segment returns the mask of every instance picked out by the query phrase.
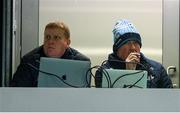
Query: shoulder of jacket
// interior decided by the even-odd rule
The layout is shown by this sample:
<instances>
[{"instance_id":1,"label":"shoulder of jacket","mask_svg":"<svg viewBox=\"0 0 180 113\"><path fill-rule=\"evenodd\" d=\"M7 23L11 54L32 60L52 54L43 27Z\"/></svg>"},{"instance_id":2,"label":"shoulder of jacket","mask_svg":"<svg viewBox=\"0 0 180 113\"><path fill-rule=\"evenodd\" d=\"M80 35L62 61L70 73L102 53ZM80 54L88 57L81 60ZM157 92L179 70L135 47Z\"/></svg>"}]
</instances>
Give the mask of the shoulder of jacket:
<instances>
[{"instance_id":1,"label":"shoulder of jacket","mask_svg":"<svg viewBox=\"0 0 180 113\"><path fill-rule=\"evenodd\" d=\"M32 50L23 56L22 59L24 61L30 61L28 60L32 61L31 60L40 58L40 51L42 50L42 46L38 47Z\"/></svg>"},{"instance_id":2,"label":"shoulder of jacket","mask_svg":"<svg viewBox=\"0 0 180 113\"><path fill-rule=\"evenodd\" d=\"M151 69L152 67L152 70L162 70L160 69L164 68L162 64L154 60L144 57L145 60L148 64Z\"/></svg>"},{"instance_id":3,"label":"shoulder of jacket","mask_svg":"<svg viewBox=\"0 0 180 113\"><path fill-rule=\"evenodd\" d=\"M90 61L90 58L89 58L83 54L81 53L77 50L73 48L69 48L70 50L71 55L75 58L74 59L88 61Z\"/></svg>"}]
</instances>

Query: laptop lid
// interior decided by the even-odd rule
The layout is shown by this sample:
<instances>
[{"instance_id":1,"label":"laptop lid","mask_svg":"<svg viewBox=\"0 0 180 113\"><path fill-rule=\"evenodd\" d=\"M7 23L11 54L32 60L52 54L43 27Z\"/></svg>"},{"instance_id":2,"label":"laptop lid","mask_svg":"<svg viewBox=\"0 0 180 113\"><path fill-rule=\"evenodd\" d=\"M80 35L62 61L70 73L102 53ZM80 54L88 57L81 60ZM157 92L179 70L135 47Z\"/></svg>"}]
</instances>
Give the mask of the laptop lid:
<instances>
[{"instance_id":1,"label":"laptop lid","mask_svg":"<svg viewBox=\"0 0 180 113\"><path fill-rule=\"evenodd\" d=\"M147 88L147 71L141 70L128 70L112 69L104 69L104 72L107 72L107 74L105 73L103 73L102 82L102 87L107 88L107 87L120 88ZM109 79L111 80L111 84L109 83ZM109 74L109 78L108 80L108 76Z\"/></svg>"},{"instance_id":2,"label":"laptop lid","mask_svg":"<svg viewBox=\"0 0 180 113\"><path fill-rule=\"evenodd\" d=\"M41 57L40 62L40 68L38 79L38 87L87 87L88 84L89 82L90 84L90 79L89 72L87 76L86 75L87 70L89 69L91 65L89 61L72 60L66 59L53 58ZM87 82L88 80L88 83Z\"/></svg>"}]
</instances>

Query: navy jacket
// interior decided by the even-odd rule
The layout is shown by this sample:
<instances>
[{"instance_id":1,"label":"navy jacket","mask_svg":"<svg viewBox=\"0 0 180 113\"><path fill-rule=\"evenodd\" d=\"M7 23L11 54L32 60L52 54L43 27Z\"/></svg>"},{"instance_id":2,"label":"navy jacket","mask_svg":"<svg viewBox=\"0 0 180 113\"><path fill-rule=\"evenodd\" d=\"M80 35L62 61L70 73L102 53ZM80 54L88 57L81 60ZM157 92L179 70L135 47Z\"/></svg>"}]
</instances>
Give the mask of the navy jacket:
<instances>
[{"instance_id":1,"label":"navy jacket","mask_svg":"<svg viewBox=\"0 0 180 113\"><path fill-rule=\"evenodd\" d=\"M151 60L147 58L141 53L140 62L140 63L144 65L144 67L140 65L138 65L136 66L136 70L144 70L148 71L148 78L151 77L151 79L148 79L148 82L147 87L150 88L172 88L172 82L170 78L167 74L166 71L163 66L159 63L155 61ZM117 57L118 56L113 53L109 55L108 60L105 64L101 65L105 68L108 69L112 68L113 69L125 69L125 63L119 62L117 61L123 61ZM102 74L100 69L99 69L96 71L95 82L96 87L102 87Z\"/></svg>"},{"instance_id":2,"label":"navy jacket","mask_svg":"<svg viewBox=\"0 0 180 113\"><path fill-rule=\"evenodd\" d=\"M36 48L24 56L23 57L21 60L20 64L17 69L17 70L14 75L12 81L10 82L10 86L15 87L37 87L38 71L33 68L27 64L30 64L38 68L39 68L39 65L40 57L48 57L44 54L43 50L43 46L39 46L41 47ZM84 61L90 61L90 59L84 55L80 53L76 50L72 48L68 48L65 52L63 56L60 58L65 59L81 60Z\"/></svg>"}]
</instances>

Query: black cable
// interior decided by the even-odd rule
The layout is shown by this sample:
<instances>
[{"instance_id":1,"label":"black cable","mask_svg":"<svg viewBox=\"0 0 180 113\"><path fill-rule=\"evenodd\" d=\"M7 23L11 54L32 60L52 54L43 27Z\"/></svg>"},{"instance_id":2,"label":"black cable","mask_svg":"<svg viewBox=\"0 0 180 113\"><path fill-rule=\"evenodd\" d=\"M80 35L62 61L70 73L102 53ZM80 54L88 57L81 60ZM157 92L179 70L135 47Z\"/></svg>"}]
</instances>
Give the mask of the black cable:
<instances>
[{"instance_id":1,"label":"black cable","mask_svg":"<svg viewBox=\"0 0 180 113\"><path fill-rule=\"evenodd\" d=\"M120 61L120 60L104 60L101 65L104 65L104 63L106 63L108 61L120 62L120 63L132 63L132 64L137 64L143 67L150 74L153 72L148 68L144 65L142 63L138 63L138 62L126 62L126 61ZM134 83L136 84L136 82L138 83L144 77L144 73L143 76L139 80ZM151 81L151 76L150 76L150 81ZM131 75L131 73L129 73ZM112 84L111 87L112 87ZM132 87L132 84L131 87ZM132 73L132 74L134 74ZM123 75L122 75L123 76ZM151 82L150 82L151 83ZM114 86L114 85L113 85Z\"/></svg>"},{"instance_id":2,"label":"black cable","mask_svg":"<svg viewBox=\"0 0 180 113\"><path fill-rule=\"evenodd\" d=\"M108 85L108 88L112 88L112 85L113 87L115 83L111 84L111 79L108 72L104 69L107 69L103 67L104 63L108 61L110 60L108 60L104 60L101 65L102 66L98 66L98 69L99 67L103 75L105 75ZM138 64L134 62L128 62L116 60L111 60L112 61L117 61L115 62L119 61L117 62L129 63L133 63ZM123 77L129 75L135 74L138 72L134 73L129 73L121 76ZM144 76L140 78L141 79L137 81L132 85L135 86L135 83L136 85ZM143 72L144 71L141 71L137 73ZM119 78L118 76L119 80L121 77ZM94 68L94 67L93 66L93 68ZM116 81L115 80L115 82L116 82Z\"/></svg>"},{"instance_id":3,"label":"black cable","mask_svg":"<svg viewBox=\"0 0 180 113\"><path fill-rule=\"evenodd\" d=\"M47 72L40 70L36 67L29 63L26 64L28 65L34 69L38 71L47 75L48 75L52 76L50 75L54 76L60 80L65 84L71 87L78 88L84 87L86 85L80 86L75 86L68 83L63 80L62 78L55 74ZM64 76L66 75L61 75Z\"/></svg>"},{"instance_id":4,"label":"black cable","mask_svg":"<svg viewBox=\"0 0 180 113\"><path fill-rule=\"evenodd\" d=\"M91 81L90 83L91 79L89 82L88 78L89 80L88 75L91 75L90 78L90 80L92 75L93 77L94 78L96 77L93 75L91 70L93 69L91 68L89 68L86 72L86 80L87 86L91 87ZM90 73L91 74L89 74L89 73Z\"/></svg>"},{"instance_id":5,"label":"black cable","mask_svg":"<svg viewBox=\"0 0 180 113\"><path fill-rule=\"evenodd\" d=\"M152 80L151 75L155 75L154 74L150 68L149 69L149 64L148 67L141 63L135 62L129 62L118 60L104 60L101 65L104 65L105 62L110 61L118 62L123 63L131 63L140 65L142 68L146 70L149 74L148 73L150 80L150 84L153 84Z\"/></svg>"},{"instance_id":6,"label":"black cable","mask_svg":"<svg viewBox=\"0 0 180 113\"><path fill-rule=\"evenodd\" d=\"M94 87L96 86L91 86L91 82L88 82L91 80L91 76L93 76L95 79L95 77L92 72L92 69L95 68L102 67L100 66L95 66L91 68L89 68L86 72L86 84L82 86L75 86L70 84L66 82L61 78L57 75L51 73L45 72L41 70L40 70L36 67L31 64L29 64L30 66L36 70L46 74L48 75L52 75L56 77L62 81L64 83L69 86L77 88L86 87ZM36 60L37 63L40 63L39 60ZM90 76L90 78L87 77ZM89 73L90 71L90 75ZM90 80L88 80L89 78Z\"/></svg>"},{"instance_id":7,"label":"black cable","mask_svg":"<svg viewBox=\"0 0 180 113\"><path fill-rule=\"evenodd\" d=\"M125 74L120 76L116 79L114 79L116 80L112 83L111 88L113 88L116 82L123 77L130 75L138 74L139 73L143 72L143 70L140 70L140 71L132 73ZM142 78L141 77L141 79L142 79Z\"/></svg>"},{"instance_id":8,"label":"black cable","mask_svg":"<svg viewBox=\"0 0 180 113\"><path fill-rule=\"evenodd\" d=\"M108 83L108 88L110 88L112 81L111 83L111 79L109 73L108 74L107 70L104 70L106 69L102 66L100 66L101 71L102 69L102 74L105 75L106 79Z\"/></svg>"},{"instance_id":9,"label":"black cable","mask_svg":"<svg viewBox=\"0 0 180 113\"><path fill-rule=\"evenodd\" d=\"M127 88L128 87L132 85L124 85L123 88ZM136 85L132 86L138 88L144 88Z\"/></svg>"},{"instance_id":10,"label":"black cable","mask_svg":"<svg viewBox=\"0 0 180 113\"><path fill-rule=\"evenodd\" d=\"M135 87L133 86L137 86L135 85L140 81L141 81L144 76L144 72L142 77L141 75L141 79L140 77L135 83L128 87L130 88Z\"/></svg>"},{"instance_id":11,"label":"black cable","mask_svg":"<svg viewBox=\"0 0 180 113\"><path fill-rule=\"evenodd\" d=\"M95 65L97 66L94 66L90 68L89 69L86 74L86 76L89 71L91 73L89 74L95 78L95 75L93 75L92 70L94 69L98 69L98 71L100 71L106 78L108 85L109 88L111 85L111 81L110 77L108 73L103 66ZM87 79L86 78L86 82L89 84ZM92 85L91 87L93 87Z\"/></svg>"},{"instance_id":12,"label":"black cable","mask_svg":"<svg viewBox=\"0 0 180 113\"><path fill-rule=\"evenodd\" d=\"M91 71L91 68L89 68L86 72L86 79L87 87L91 87L91 76L93 76L94 78L94 76ZM88 76L89 74L90 76L90 78L88 78ZM90 74L89 73L90 71ZM89 81L89 79L90 79L90 80Z\"/></svg>"},{"instance_id":13,"label":"black cable","mask_svg":"<svg viewBox=\"0 0 180 113\"><path fill-rule=\"evenodd\" d=\"M101 64L102 67L104 64L105 63L110 60L104 60Z\"/></svg>"},{"instance_id":14,"label":"black cable","mask_svg":"<svg viewBox=\"0 0 180 113\"><path fill-rule=\"evenodd\" d=\"M103 72L101 73L105 75L108 85L109 88L111 84L111 82L110 77L107 71L103 69L105 69L105 68L101 66L97 65L92 67L87 71L87 73L90 72L90 75L94 77L95 79L95 77L92 72L93 69L100 69L100 71ZM87 80L86 78L86 82L88 82ZM102 71L103 70L105 71ZM89 84L90 83L88 83L88 84ZM91 87L92 87L92 86L91 85Z\"/></svg>"}]
</instances>

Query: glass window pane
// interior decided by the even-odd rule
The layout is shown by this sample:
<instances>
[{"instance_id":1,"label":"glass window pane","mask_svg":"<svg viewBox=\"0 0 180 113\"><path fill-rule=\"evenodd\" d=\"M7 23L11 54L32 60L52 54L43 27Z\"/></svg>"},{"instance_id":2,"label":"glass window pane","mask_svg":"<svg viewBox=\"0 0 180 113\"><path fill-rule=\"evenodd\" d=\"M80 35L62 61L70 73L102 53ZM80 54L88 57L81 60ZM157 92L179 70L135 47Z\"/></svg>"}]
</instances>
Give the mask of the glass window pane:
<instances>
[{"instance_id":1,"label":"glass window pane","mask_svg":"<svg viewBox=\"0 0 180 113\"><path fill-rule=\"evenodd\" d=\"M39 45L43 44L43 34L45 25L51 21L63 20L69 27L71 34L71 47L77 49L81 52L90 57L92 62L92 66L99 64L104 60L107 59L108 54L112 52L113 39L112 30L115 23L118 19L126 18L130 20L135 26L140 33L142 38L142 52L148 57L160 62L162 62L162 0L40 0L39 27Z\"/></svg>"}]
</instances>

